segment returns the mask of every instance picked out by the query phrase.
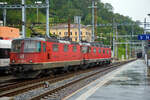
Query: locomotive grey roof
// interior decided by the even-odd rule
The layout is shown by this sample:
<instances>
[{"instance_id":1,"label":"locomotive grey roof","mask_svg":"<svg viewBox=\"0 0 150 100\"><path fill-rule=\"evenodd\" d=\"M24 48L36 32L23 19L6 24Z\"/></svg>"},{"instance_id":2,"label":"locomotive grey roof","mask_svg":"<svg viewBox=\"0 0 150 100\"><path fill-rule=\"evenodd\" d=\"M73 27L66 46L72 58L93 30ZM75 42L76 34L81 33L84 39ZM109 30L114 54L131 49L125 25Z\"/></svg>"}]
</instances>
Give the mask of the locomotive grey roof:
<instances>
[{"instance_id":1,"label":"locomotive grey roof","mask_svg":"<svg viewBox=\"0 0 150 100\"><path fill-rule=\"evenodd\" d=\"M33 38L23 38L13 39L16 40L30 40L43 41L47 41L59 43L72 44L86 45L88 46L101 47L108 48L109 46L104 45L100 42L89 42L91 43L87 42L80 42L80 43L67 40L60 39L54 38L45 38L47 39L43 38L35 37Z\"/></svg>"},{"instance_id":2,"label":"locomotive grey roof","mask_svg":"<svg viewBox=\"0 0 150 100\"><path fill-rule=\"evenodd\" d=\"M23 38L13 39L16 40L30 40L43 41L47 41L43 38L33 37L35 38Z\"/></svg>"}]
</instances>

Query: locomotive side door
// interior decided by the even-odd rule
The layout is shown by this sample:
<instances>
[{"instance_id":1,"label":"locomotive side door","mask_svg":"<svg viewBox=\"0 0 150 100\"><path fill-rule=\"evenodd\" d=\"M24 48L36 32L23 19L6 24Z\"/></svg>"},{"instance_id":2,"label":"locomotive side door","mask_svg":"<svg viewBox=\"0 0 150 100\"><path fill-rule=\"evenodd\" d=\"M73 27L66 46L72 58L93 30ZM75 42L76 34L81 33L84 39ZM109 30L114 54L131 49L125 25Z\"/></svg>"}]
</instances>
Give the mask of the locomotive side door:
<instances>
[{"instance_id":1,"label":"locomotive side door","mask_svg":"<svg viewBox=\"0 0 150 100\"><path fill-rule=\"evenodd\" d=\"M47 60L47 55L46 44L47 43L43 42L43 48L42 55L43 53L42 57L43 55L42 59L43 57L43 62L46 62Z\"/></svg>"},{"instance_id":2,"label":"locomotive side door","mask_svg":"<svg viewBox=\"0 0 150 100\"><path fill-rule=\"evenodd\" d=\"M85 62L85 59L87 59L88 53L88 46L82 46L82 49L83 57L82 57Z\"/></svg>"}]
</instances>

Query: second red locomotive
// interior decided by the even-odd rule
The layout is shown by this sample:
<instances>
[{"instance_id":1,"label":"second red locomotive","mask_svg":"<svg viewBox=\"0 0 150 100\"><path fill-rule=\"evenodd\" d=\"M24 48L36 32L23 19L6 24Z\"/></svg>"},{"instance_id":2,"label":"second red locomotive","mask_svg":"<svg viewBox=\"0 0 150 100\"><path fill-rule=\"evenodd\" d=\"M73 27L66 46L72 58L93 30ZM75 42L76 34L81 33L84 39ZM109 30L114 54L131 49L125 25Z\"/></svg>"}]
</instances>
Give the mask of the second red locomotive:
<instances>
[{"instance_id":1,"label":"second red locomotive","mask_svg":"<svg viewBox=\"0 0 150 100\"><path fill-rule=\"evenodd\" d=\"M36 77L40 74L43 73L47 73L47 72L56 70L62 68L67 70L70 68L75 68L79 66L79 64L81 68L84 67L86 66L84 65L90 65L104 63L110 63L111 61L111 48L103 46L98 43L78 43L62 40L49 39L41 38L24 38L20 39L16 39L12 41L12 50L10 56L10 60L11 68L15 74L16 77L23 78L32 78Z\"/></svg>"}]
</instances>

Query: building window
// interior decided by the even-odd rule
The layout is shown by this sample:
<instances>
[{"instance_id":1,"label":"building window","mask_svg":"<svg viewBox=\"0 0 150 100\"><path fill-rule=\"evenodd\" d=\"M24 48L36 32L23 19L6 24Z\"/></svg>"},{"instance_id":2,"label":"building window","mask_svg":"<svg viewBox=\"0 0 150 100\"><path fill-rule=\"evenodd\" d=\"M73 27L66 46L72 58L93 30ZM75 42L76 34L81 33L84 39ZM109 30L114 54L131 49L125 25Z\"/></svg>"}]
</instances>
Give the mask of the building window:
<instances>
[{"instance_id":1,"label":"building window","mask_svg":"<svg viewBox=\"0 0 150 100\"><path fill-rule=\"evenodd\" d=\"M73 47L73 52L76 52L77 50L77 46L75 44Z\"/></svg>"},{"instance_id":2,"label":"building window","mask_svg":"<svg viewBox=\"0 0 150 100\"><path fill-rule=\"evenodd\" d=\"M88 32L86 32L86 35L88 35Z\"/></svg>"},{"instance_id":3,"label":"building window","mask_svg":"<svg viewBox=\"0 0 150 100\"><path fill-rule=\"evenodd\" d=\"M68 45L64 45L64 52L67 52L68 50Z\"/></svg>"},{"instance_id":4,"label":"building window","mask_svg":"<svg viewBox=\"0 0 150 100\"><path fill-rule=\"evenodd\" d=\"M59 35L61 35L61 32L59 32Z\"/></svg>"},{"instance_id":5,"label":"building window","mask_svg":"<svg viewBox=\"0 0 150 100\"><path fill-rule=\"evenodd\" d=\"M77 35L77 32L75 32L75 35Z\"/></svg>"},{"instance_id":6,"label":"building window","mask_svg":"<svg viewBox=\"0 0 150 100\"><path fill-rule=\"evenodd\" d=\"M77 38L75 38L75 41L77 41Z\"/></svg>"},{"instance_id":7,"label":"building window","mask_svg":"<svg viewBox=\"0 0 150 100\"><path fill-rule=\"evenodd\" d=\"M53 47L53 51L56 51L54 52L58 51L58 45L57 44L53 44L52 49Z\"/></svg>"},{"instance_id":8,"label":"building window","mask_svg":"<svg viewBox=\"0 0 150 100\"><path fill-rule=\"evenodd\" d=\"M68 32L64 32L64 35L67 36L68 34Z\"/></svg>"},{"instance_id":9,"label":"building window","mask_svg":"<svg viewBox=\"0 0 150 100\"><path fill-rule=\"evenodd\" d=\"M94 47L93 52L96 53L96 48L95 49Z\"/></svg>"}]
</instances>

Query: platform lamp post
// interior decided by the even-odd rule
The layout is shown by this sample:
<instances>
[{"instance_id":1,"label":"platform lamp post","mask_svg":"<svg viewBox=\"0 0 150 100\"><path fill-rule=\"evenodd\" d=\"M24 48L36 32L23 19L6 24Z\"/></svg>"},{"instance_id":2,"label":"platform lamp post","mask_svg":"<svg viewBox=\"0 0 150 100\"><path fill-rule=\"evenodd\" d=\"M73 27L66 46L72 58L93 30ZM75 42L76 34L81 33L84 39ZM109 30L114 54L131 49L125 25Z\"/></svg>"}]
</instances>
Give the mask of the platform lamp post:
<instances>
[{"instance_id":1,"label":"platform lamp post","mask_svg":"<svg viewBox=\"0 0 150 100\"><path fill-rule=\"evenodd\" d=\"M26 5L26 0L22 0L22 37L25 38L26 36L26 10L25 3Z\"/></svg>"},{"instance_id":2,"label":"platform lamp post","mask_svg":"<svg viewBox=\"0 0 150 100\"><path fill-rule=\"evenodd\" d=\"M37 7L37 24L38 22L39 16L38 12L39 14L39 9ZM35 1L35 4L39 5L42 4L42 1Z\"/></svg>"},{"instance_id":3,"label":"platform lamp post","mask_svg":"<svg viewBox=\"0 0 150 100\"><path fill-rule=\"evenodd\" d=\"M7 11L5 7L3 10L3 25L6 26L6 11ZM0 2L0 5L7 5L7 2Z\"/></svg>"},{"instance_id":4,"label":"platform lamp post","mask_svg":"<svg viewBox=\"0 0 150 100\"><path fill-rule=\"evenodd\" d=\"M147 58L147 65L150 69L149 65L149 62ZM148 14L147 14L150 18L150 13ZM148 54L148 53L147 52L147 54ZM150 72L150 71L149 70L149 72ZM149 74L150 76L150 73Z\"/></svg>"},{"instance_id":5,"label":"platform lamp post","mask_svg":"<svg viewBox=\"0 0 150 100\"><path fill-rule=\"evenodd\" d=\"M150 77L150 67L148 61L147 62L147 76ZM150 14L146 14L149 16L150 18Z\"/></svg>"}]
</instances>

